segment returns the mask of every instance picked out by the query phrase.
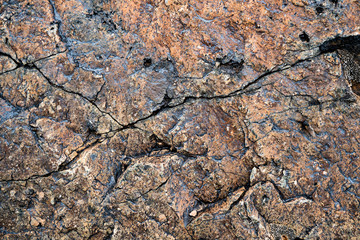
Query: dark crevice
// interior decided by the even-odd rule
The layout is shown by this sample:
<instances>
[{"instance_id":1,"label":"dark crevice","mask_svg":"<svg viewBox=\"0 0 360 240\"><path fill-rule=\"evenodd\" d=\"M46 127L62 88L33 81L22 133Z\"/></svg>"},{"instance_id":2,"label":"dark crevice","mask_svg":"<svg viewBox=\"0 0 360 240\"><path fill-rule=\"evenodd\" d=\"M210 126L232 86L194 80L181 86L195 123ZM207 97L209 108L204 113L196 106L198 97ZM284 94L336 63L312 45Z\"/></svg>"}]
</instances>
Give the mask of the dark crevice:
<instances>
[{"instance_id":1,"label":"dark crevice","mask_svg":"<svg viewBox=\"0 0 360 240\"><path fill-rule=\"evenodd\" d=\"M320 5L321 6L316 7L316 10L317 14L320 14L324 12L324 7Z\"/></svg>"},{"instance_id":2,"label":"dark crevice","mask_svg":"<svg viewBox=\"0 0 360 240\"><path fill-rule=\"evenodd\" d=\"M318 99L314 99L314 98L308 102L309 106L316 106L321 105L321 103Z\"/></svg>"},{"instance_id":3,"label":"dark crevice","mask_svg":"<svg viewBox=\"0 0 360 240\"><path fill-rule=\"evenodd\" d=\"M97 93L96 94L94 98L93 102L96 102L98 99L99 95L105 86L106 85L106 81L104 81L104 82Z\"/></svg>"},{"instance_id":4,"label":"dark crevice","mask_svg":"<svg viewBox=\"0 0 360 240\"><path fill-rule=\"evenodd\" d=\"M245 190L238 199L231 204L227 212L228 213L237 205L238 205L241 200L243 200L243 199L245 195L248 191L250 188L250 184L247 185L243 187L245 187Z\"/></svg>"},{"instance_id":5,"label":"dark crevice","mask_svg":"<svg viewBox=\"0 0 360 240\"><path fill-rule=\"evenodd\" d=\"M177 149L174 146L167 143L154 134L151 137L150 135L150 140L154 141L155 142L155 146L152 149L152 151L157 151L165 149L169 151L170 152L177 153Z\"/></svg>"},{"instance_id":6,"label":"dark crevice","mask_svg":"<svg viewBox=\"0 0 360 240\"><path fill-rule=\"evenodd\" d=\"M232 72L236 74L240 73L242 71L244 63L244 60L242 59L239 61L238 61L231 59L227 59L227 57L223 57L225 58L217 58L216 61L217 63L217 67L221 70L228 72Z\"/></svg>"},{"instance_id":7,"label":"dark crevice","mask_svg":"<svg viewBox=\"0 0 360 240\"><path fill-rule=\"evenodd\" d=\"M341 61L342 71L352 90L356 95L360 96L360 34L355 36L341 37L338 36L323 43L320 47L320 52L323 53L333 52L336 51ZM351 93L345 93L350 96L347 98L351 99Z\"/></svg>"},{"instance_id":8,"label":"dark crevice","mask_svg":"<svg viewBox=\"0 0 360 240\"><path fill-rule=\"evenodd\" d=\"M31 132L32 133L37 146L38 146L43 153L45 153L45 152L41 145L41 140L38 134L38 129L29 125L29 128Z\"/></svg>"},{"instance_id":9,"label":"dark crevice","mask_svg":"<svg viewBox=\"0 0 360 240\"><path fill-rule=\"evenodd\" d=\"M268 182L272 184L274 188L278 193L281 200L284 202L286 201L286 199L284 195L275 183L275 181L274 183L271 179L270 181L265 181L264 183Z\"/></svg>"},{"instance_id":10,"label":"dark crevice","mask_svg":"<svg viewBox=\"0 0 360 240\"><path fill-rule=\"evenodd\" d=\"M111 183L108 189L104 194L102 198L102 200L101 205L103 202L109 194L111 194L118 183L120 178L125 172L127 169L131 164L131 162L127 162L129 163L121 163L120 166L115 169L114 174L114 182Z\"/></svg>"},{"instance_id":11,"label":"dark crevice","mask_svg":"<svg viewBox=\"0 0 360 240\"><path fill-rule=\"evenodd\" d=\"M302 197L308 200L313 201L314 201L312 194L316 191L315 190L310 194L303 194L297 195L293 197L288 198L283 200L284 203L290 202L298 198L301 198Z\"/></svg>"},{"instance_id":12,"label":"dark crevice","mask_svg":"<svg viewBox=\"0 0 360 240\"><path fill-rule=\"evenodd\" d=\"M152 59L150 58L144 58L143 63L144 67L147 68L151 66L152 64Z\"/></svg>"},{"instance_id":13,"label":"dark crevice","mask_svg":"<svg viewBox=\"0 0 360 240\"><path fill-rule=\"evenodd\" d=\"M310 39L308 35L304 30L299 36L300 40L304 42L310 42Z\"/></svg>"},{"instance_id":14,"label":"dark crevice","mask_svg":"<svg viewBox=\"0 0 360 240\"><path fill-rule=\"evenodd\" d=\"M353 51L360 52L360 35L356 35L354 36L350 36L344 37L336 36L335 38L325 41L324 43L319 46L320 53L323 54L333 52L340 49L345 49L349 51Z\"/></svg>"},{"instance_id":15,"label":"dark crevice","mask_svg":"<svg viewBox=\"0 0 360 240\"><path fill-rule=\"evenodd\" d=\"M301 121L295 120L300 126L301 131L305 133L307 135L311 136L312 134L311 128L307 120L303 120Z\"/></svg>"}]
</instances>

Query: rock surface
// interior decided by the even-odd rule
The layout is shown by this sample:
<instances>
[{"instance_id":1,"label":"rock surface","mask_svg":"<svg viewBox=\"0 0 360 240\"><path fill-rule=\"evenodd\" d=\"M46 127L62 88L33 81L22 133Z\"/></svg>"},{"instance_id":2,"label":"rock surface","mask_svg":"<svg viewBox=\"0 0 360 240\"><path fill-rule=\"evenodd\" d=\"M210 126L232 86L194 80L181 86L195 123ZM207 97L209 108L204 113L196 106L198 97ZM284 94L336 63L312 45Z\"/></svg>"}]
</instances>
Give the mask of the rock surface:
<instances>
[{"instance_id":1,"label":"rock surface","mask_svg":"<svg viewBox=\"0 0 360 240\"><path fill-rule=\"evenodd\" d=\"M275 0L271 1L203 0L125 0L121 1L83 0L0 0L0 239L293 239L360 239L360 3L352 0Z\"/></svg>"}]
</instances>

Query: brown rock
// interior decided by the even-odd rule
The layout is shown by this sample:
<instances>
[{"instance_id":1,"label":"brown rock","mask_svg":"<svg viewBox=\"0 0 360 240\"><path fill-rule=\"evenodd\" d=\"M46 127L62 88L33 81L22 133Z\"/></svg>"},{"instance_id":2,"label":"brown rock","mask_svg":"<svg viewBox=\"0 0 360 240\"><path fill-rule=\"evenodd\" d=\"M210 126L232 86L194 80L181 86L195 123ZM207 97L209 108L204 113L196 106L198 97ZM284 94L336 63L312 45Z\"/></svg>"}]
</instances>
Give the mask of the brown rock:
<instances>
[{"instance_id":1,"label":"brown rock","mask_svg":"<svg viewBox=\"0 0 360 240\"><path fill-rule=\"evenodd\" d=\"M321 1L295 0L287 1L149 0L145 1L51 0L0 1L0 239L278 239L356 239L360 237L360 186L359 182L360 148L359 70L360 66L360 5L355 1Z\"/></svg>"}]
</instances>

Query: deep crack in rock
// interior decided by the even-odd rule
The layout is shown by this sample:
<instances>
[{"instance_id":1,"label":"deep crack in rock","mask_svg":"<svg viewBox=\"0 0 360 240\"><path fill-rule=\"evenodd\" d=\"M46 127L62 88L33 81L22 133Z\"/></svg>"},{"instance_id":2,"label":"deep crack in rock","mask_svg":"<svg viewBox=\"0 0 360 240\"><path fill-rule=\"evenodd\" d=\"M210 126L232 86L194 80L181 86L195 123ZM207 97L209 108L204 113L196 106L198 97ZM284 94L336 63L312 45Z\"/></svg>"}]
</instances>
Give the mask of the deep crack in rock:
<instances>
[{"instance_id":1,"label":"deep crack in rock","mask_svg":"<svg viewBox=\"0 0 360 240\"><path fill-rule=\"evenodd\" d=\"M288 1L243 2L235 1L89 1L28 0L24 1L4 1L0 7L0 236L5 239L156 239L345 239L360 237L359 226L359 120L360 68L359 5L353 1L310 2Z\"/></svg>"}]
</instances>

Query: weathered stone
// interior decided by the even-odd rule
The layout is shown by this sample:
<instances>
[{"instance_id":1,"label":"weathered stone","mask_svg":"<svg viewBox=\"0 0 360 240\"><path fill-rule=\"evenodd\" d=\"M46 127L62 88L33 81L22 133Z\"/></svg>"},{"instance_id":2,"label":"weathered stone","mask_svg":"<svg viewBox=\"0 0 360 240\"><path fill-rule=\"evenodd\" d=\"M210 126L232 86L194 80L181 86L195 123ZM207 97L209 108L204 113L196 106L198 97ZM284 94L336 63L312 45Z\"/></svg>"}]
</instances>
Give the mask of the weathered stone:
<instances>
[{"instance_id":1,"label":"weathered stone","mask_svg":"<svg viewBox=\"0 0 360 240\"><path fill-rule=\"evenodd\" d=\"M0 1L0 238L5 239L298 239L358 239L360 235L360 155L360 74L360 4L351 0L230 1L137 0L111 1L89 0L50 0Z\"/></svg>"}]
</instances>

